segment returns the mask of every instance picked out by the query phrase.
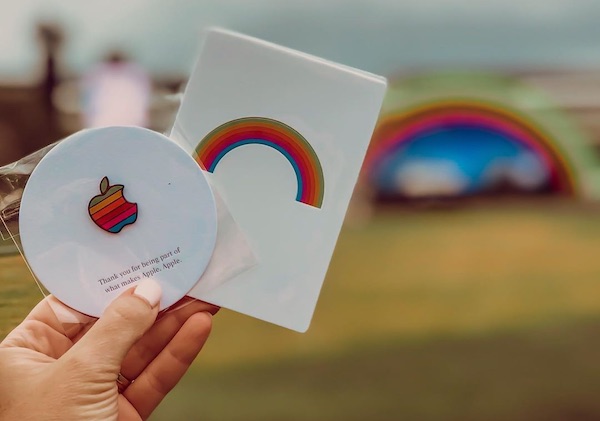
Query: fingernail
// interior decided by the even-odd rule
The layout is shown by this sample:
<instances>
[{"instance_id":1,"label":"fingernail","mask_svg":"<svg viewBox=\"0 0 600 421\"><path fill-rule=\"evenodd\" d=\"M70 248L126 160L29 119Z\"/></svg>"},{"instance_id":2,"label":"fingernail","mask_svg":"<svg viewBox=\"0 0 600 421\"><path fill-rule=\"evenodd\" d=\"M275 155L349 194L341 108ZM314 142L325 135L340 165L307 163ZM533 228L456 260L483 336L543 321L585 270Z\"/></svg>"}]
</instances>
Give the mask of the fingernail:
<instances>
[{"instance_id":1,"label":"fingernail","mask_svg":"<svg viewBox=\"0 0 600 421\"><path fill-rule=\"evenodd\" d=\"M159 304L162 294L162 290L160 285L154 279L148 278L138 282L133 294L144 299L153 307L157 306Z\"/></svg>"}]
</instances>

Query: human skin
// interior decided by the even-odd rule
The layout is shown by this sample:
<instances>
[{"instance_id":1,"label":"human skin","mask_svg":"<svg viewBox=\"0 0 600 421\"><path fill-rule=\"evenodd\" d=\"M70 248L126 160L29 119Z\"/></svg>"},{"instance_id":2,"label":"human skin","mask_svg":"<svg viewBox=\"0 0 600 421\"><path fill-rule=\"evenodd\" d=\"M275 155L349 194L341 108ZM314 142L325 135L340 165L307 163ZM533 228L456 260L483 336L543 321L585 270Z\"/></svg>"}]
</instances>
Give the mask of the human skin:
<instances>
[{"instance_id":1,"label":"human skin","mask_svg":"<svg viewBox=\"0 0 600 421\"><path fill-rule=\"evenodd\" d=\"M147 419L168 392L176 385L202 348L210 333L212 316L219 308L206 303L189 300L175 310L157 316L161 290L156 282L148 280L125 292L111 303L97 323L88 318L82 323L63 323L56 316L65 311L81 316L50 296L39 303L19 326L12 331L0 345L0 419L4 421L75 420L105 421L112 420L126 421ZM127 379L136 379L121 394L118 389L116 381L119 372Z\"/></svg>"}]
</instances>

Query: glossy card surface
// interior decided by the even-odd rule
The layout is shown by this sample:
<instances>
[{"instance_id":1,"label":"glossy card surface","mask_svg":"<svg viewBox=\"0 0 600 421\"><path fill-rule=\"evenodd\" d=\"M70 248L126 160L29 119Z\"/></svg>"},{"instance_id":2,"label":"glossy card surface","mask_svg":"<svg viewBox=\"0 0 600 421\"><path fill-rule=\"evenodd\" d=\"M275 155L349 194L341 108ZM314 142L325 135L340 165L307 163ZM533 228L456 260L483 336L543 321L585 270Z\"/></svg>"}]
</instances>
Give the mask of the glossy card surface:
<instances>
[{"instance_id":1,"label":"glossy card surface","mask_svg":"<svg viewBox=\"0 0 600 421\"><path fill-rule=\"evenodd\" d=\"M111 300L143 278L152 278L161 284L163 291L161 309L168 307L184 296L203 274L213 253L217 231L217 217L214 196L206 178L194 160L177 144L161 134L137 127L110 127L81 131L60 142L38 163L26 185L21 202L19 225L22 248L29 265L40 282L61 301L84 314L98 317Z\"/></svg>"},{"instance_id":2,"label":"glossy card surface","mask_svg":"<svg viewBox=\"0 0 600 421\"><path fill-rule=\"evenodd\" d=\"M231 214L245 234L258 260L258 265L211 290L200 283L189 293L194 297L298 331L304 331L308 328L381 105L386 87L384 78L314 57L253 38L220 29L208 30L196 67L193 71L171 134L173 139L184 147L208 173L211 181L229 207Z\"/></svg>"}]
</instances>

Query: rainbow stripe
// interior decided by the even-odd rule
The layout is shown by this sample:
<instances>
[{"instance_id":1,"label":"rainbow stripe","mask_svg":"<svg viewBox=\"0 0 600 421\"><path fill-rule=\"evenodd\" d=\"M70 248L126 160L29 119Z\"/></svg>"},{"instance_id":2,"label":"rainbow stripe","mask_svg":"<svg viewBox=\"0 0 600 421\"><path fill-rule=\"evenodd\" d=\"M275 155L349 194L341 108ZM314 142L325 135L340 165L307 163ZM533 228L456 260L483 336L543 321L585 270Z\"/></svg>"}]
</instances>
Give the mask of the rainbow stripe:
<instances>
[{"instance_id":1,"label":"rainbow stripe","mask_svg":"<svg viewBox=\"0 0 600 421\"><path fill-rule=\"evenodd\" d=\"M92 199L89 208L89 213L94 222L103 229L112 233L117 233L121 231L124 226L134 223L137 218L137 204L127 202L123 195L123 189L120 189L104 198Z\"/></svg>"},{"instance_id":2,"label":"rainbow stripe","mask_svg":"<svg viewBox=\"0 0 600 421\"><path fill-rule=\"evenodd\" d=\"M248 117L234 120L221 125L205 136L195 149L194 157L201 167L209 172L213 172L219 162L227 153L236 148L244 145L253 144L265 145L275 149L285 156L292 166L295 172L298 186L296 201L321 209L324 196L324 179L321 164L313 148L303 136L288 125L272 119L256 117Z\"/></svg>"},{"instance_id":3,"label":"rainbow stripe","mask_svg":"<svg viewBox=\"0 0 600 421\"><path fill-rule=\"evenodd\" d=\"M550 181L554 189L569 194L577 194L578 184L573 165L567 161L556 140L548 133L529 119L513 110L495 103L469 99L450 99L424 104L406 111L386 116L379 123L374 133L363 171L371 173L386 156L397 151L409 142L436 131L448 129L469 127L487 130L526 146L540 157L550 171Z\"/></svg>"}]
</instances>

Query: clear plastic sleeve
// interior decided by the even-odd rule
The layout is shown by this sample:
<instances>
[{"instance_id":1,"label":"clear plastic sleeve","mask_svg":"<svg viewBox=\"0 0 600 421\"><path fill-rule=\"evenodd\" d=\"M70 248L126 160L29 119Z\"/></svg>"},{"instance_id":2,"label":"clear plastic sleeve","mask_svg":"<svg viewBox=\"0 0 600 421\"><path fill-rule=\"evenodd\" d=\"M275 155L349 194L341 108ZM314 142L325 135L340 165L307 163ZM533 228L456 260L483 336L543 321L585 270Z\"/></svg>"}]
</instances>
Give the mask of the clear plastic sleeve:
<instances>
[{"instance_id":1,"label":"clear plastic sleeve","mask_svg":"<svg viewBox=\"0 0 600 421\"><path fill-rule=\"evenodd\" d=\"M29 265L23 251L19 231L19 214L22 195L29 178L36 166L48 152L60 142L56 142L41 149L13 163L0 167L0 233L3 239L12 239L40 290L66 331L74 329L81 330L92 324L96 319L81 313L64 304L52 296L48 297L48 293ZM215 199L218 225L215 246L210 261L199 281L205 283L205 287L216 288L241 273L254 266L257 260L244 235L230 213L226 205L213 186L212 188ZM186 297L164 311L168 312L186 305L195 300Z\"/></svg>"}]
</instances>

